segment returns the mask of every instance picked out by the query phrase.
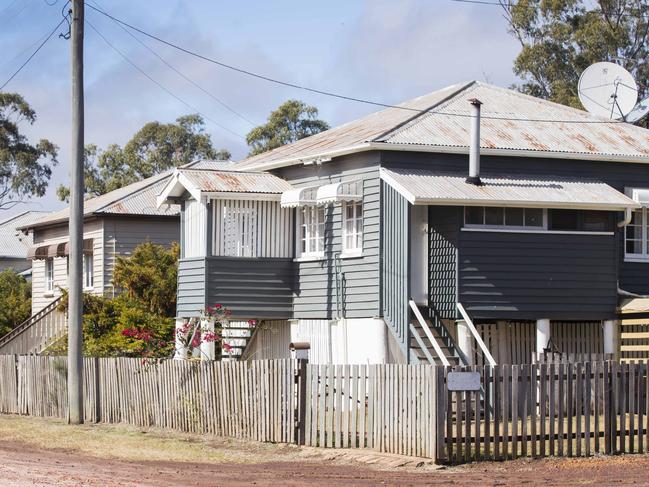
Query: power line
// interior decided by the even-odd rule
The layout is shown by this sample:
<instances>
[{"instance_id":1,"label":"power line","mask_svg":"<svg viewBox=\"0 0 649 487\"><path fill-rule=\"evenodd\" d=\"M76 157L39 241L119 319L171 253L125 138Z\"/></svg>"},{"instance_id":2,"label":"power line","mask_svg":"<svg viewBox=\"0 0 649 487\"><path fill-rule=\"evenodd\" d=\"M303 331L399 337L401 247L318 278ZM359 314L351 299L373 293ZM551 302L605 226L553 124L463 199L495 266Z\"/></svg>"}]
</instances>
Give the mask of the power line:
<instances>
[{"instance_id":1,"label":"power line","mask_svg":"<svg viewBox=\"0 0 649 487\"><path fill-rule=\"evenodd\" d=\"M168 46L187 54L227 69L272 83L330 97L386 108L399 109L419 113L426 113L471 118L472 114L456 112L446 112L438 110L425 110L390 104L349 96L305 86L272 78L268 76L234 66L206 56L151 34L120 19L92 5L87 6L117 23ZM592 124L622 123L614 120L574 120L519 118L514 117L486 115L482 114L483 119L501 120L544 123Z\"/></svg>"},{"instance_id":2,"label":"power line","mask_svg":"<svg viewBox=\"0 0 649 487\"><path fill-rule=\"evenodd\" d=\"M246 139L242 135L235 132L224 126L210 117L204 114L199 110L178 96L161 83L156 80L129 58L120 50L109 41L87 18L85 21L106 44L123 58L123 59L144 76L172 97L192 110L222 129L239 138ZM87 6L92 8L91 6L86 4Z\"/></svg>"},{"instance_id":3,"label":"power line","mask_svg":"<svg viewBox=\"0 0 649 487\"><path fill-rule=\"evenodd\" d=\"M135 35L129 30L119 23L117 25L125 32L159 59L164 64L185 80L207 95L223 107L249 124L254 127L258 125L231 107L212 93L187 76L174 66L158 53ZM97 4L98 3L93 0L93 3Z\"/></svg>"},{"instance_id":4,"label":"power line","mask_svg":"<svg viewBox=\"0 0 649 487\"><path fill-rule=\"evenodd\" d=\"M64 17L49 34L39 45L36 49L27 59L0 87L0 91L4 89L22 70L34 57L49 40L56 32L59 28L66 20Z\"/></svg>"}]
</instances>

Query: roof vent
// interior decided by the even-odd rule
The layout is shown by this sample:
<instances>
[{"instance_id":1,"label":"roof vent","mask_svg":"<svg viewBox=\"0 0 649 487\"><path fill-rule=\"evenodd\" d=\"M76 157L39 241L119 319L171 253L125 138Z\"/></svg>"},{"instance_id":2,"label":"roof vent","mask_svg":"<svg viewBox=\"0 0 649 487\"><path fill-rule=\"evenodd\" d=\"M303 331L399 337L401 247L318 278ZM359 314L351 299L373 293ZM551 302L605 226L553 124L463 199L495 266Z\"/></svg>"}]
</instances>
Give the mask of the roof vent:
<instances>
[{"instance_id":1,"label":"roof vent","mask_svg":"<svg viewBox=\"0 0 649 487\"><path fill-rule=\"evenodd\" d=\"M474 98L469 100L472 106L471 115L470 143L469 160L469 175L466 180L467 183L477 185L481 185L482 183L480 179L480 114L482 102Z\"/></svg>"}]
</instances>

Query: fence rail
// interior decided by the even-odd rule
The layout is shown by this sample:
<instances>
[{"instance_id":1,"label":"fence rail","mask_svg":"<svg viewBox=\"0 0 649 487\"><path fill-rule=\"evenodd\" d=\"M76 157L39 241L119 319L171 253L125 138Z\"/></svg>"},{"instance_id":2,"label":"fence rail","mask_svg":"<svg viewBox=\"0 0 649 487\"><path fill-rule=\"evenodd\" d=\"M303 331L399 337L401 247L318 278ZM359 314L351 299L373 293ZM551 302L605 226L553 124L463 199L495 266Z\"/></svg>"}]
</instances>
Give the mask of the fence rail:
<instances>
[{"instance_id":1,"label":"fence rail","mask_svg":"<svg viewBox=\"0 0 649 487\"><path fill-rule=\"evenodd\" d=\"M620 364L608 361L577 363L563 361L522 365L451 367L427 365L312 365L290 359L243 362L205 362L165 361L150 365L133 358L85 358L84 363L85 416L91 422L123 423L271 442L297 443L326 448L369 448L385 452L427 457L439 462L458 463L486 459L507 459L520 457L565 456L649 452L649 364ZM0 413L66 418L68 413L67 394L67 359L63 357L0 355ZM449 390L449 372L478 372L480 384L473 384L473 390Z\"/></svg>"}]
</instances>

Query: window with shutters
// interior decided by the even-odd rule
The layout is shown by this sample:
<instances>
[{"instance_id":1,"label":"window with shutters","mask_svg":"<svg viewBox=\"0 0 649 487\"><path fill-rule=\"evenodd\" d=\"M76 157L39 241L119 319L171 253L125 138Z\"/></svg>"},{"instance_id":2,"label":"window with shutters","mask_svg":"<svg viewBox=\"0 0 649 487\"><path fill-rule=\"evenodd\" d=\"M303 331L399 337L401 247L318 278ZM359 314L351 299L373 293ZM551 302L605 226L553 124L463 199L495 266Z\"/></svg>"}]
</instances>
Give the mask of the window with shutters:
<instances>
[{"instance_id":1,"label":"window with shutters","mask_svg":"<svg viewBox=\"0 0 649 487\"><path fill-rule=\"evenodd\" d=\"M223 255L235 257L257 257L257 215L256 208L246 207L227 206L223 208L222 228L223 240Z\"/></svg>"}]
</instances>

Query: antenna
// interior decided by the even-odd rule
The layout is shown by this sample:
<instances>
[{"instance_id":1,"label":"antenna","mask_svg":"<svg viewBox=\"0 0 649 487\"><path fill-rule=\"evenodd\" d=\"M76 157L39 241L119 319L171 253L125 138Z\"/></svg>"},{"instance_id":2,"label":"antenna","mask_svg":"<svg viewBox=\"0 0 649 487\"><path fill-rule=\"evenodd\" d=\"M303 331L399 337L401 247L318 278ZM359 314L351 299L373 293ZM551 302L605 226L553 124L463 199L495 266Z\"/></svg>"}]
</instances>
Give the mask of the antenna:
<instances>
[{"instance_id":1,"label":"antenna","mask_svg":"<svg viewBox=\"0 0 649 487\"><path fill-rule=\"evenodd\" d=\"M649 97L637 104L638 94L637 85L631 74L621 66L610 62L598 62L585 69L581 74L578 85L578 93L581 103L588 112L601 117L633 123L641 119L649 113Z\"/></svg>"}]
</instances>

